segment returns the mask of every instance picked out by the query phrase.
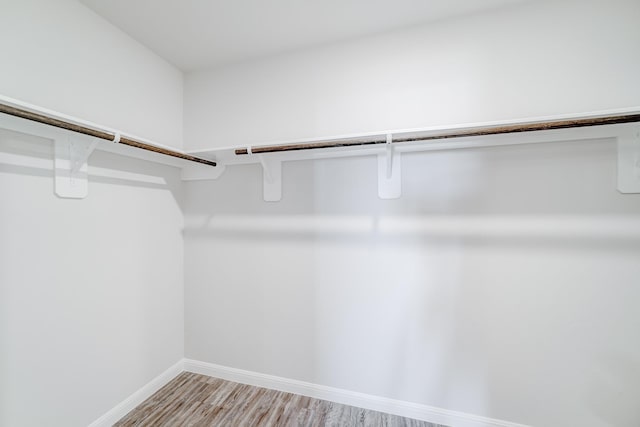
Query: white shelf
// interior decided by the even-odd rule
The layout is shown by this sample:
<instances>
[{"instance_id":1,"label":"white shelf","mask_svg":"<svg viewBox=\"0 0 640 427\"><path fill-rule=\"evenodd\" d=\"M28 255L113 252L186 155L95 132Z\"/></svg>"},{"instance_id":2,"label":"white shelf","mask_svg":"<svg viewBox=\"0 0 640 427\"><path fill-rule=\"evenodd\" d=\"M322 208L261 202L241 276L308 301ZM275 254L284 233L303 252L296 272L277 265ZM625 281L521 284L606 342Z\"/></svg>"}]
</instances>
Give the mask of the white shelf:
<instances>
[{"instance_id":1,"label":"white shelf","mask_svg":"<svg viewBox=\"0 0 640 427\"><path fill-rule=\"evenodd\" d=\"M281 196L281 162L360 156L378 156L378 195L384 199L401 197L401 156L406 153L430 151L474 148L611 138L618 141L618 189L624 193L640 193L640 122L633 122L539 130L483 135L448 137L452 134L469 133L493 128L512 127L561 122L568 125L572 122L623 116L638 116L640 108L631 108L570 115L563 115L496 122L476 123L445 127L397 130L354 135L343 135L325 138L317 138L283 142L208 149L189 151L194 155L216 161L220 165L229 166L243 164L261 164L263 169L264 197L266 201L279 201ZM339 147L278 151L255 154L261 148L297 145L314 145L335 142L347 143L372 138L382 141L374 145L354 145ZM433 138L425 141L390 143L399 139L418 139L426 137ZM248 154L236 155L236 149L246 149ZM437 138L445 133L449 136Z\"/></svg>"},{"instance_id":2,"label":"white shelf","mask_svg":"<svg viewBox=\"0 0 640 427\"><path fill-rule=\"evenodd\" d=\"M377 156L379 196L384 199L401 197L402 154L417 152L502 146L610 138L618 141L618 189L625 193L640 193L640 123L640 107L587 113L528 118L524 119L411 129L405 129L279 142L196 150L184 152L138 138L147 145L215 162L215 167L181 158L107 141L35 121L0 113L0 128L42 137L54 141L55 158L56 191L61 197L82 198L87 194L87 162L94 149L182 168L182 180L218 179L227 166L246 164L261 164L263 171L264 197L266 201L278 201L281 197L282 162L360 156ZM121 134L114 130L5 97L0 96L0 102L88 128L111 133L117 141ZM626 117L633 122L584 126L586 122L622 117ZM326 143L353 144L364 139L376 139L376 145L356 145L315 148ZM303 145L315 149L286 150L290 145ZM259 154L254 151L269 148L285 150ZM556 124L557 129L542 129L548 124ZM235 150L246 150L248 154L238 155ZM569 127L576 121L584 127ZM500 128L511 128L510 132L501 133ZM428 138L421 141L404 141L402 140ZM479 134L493 129L493 134Z\"/></svg>"}]
</instances>

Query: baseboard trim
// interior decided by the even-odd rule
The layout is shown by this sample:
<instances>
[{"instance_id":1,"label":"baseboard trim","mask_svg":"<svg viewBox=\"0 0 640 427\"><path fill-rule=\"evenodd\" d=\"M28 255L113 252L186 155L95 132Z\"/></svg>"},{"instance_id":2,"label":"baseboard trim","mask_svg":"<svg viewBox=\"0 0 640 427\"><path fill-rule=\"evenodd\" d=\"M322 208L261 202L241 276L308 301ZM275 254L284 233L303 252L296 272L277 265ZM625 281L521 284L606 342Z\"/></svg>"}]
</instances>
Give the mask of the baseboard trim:
<instances>
[{"instance_id":1,"label":"baseboard trim","mask_svg":"<svg viewBox=\"0 0 640 427\"><path fill-rule=\"evenodd\" d=\"M191 372L249 385L287 392L382 412L388 413L452 427L530 427L525 425L441 408L377 396L301 381L234 368L188 359L182 359L155 378L89 425L89 427L110 427L129 412L169 382L183 371Z\"/></svg>"},{"instance_id":2,"label":"baseboard trim","mask_svg":"<svg viewBox=\"0 0 640 427\"><path fill-rule=\"evenodd\" d=\"M257 386L311 397L382 412L388 413L453 427L529 427L521 424L495 419L414 403L376 396L270 375L249 371L184 358L184 371L196 373L249 385Z\"/></svg>"},{"instance_id":3,"label":"baseboard trim","mask_svg":"<svg viewBox=\"0 0 640 427\"><path fill-rule=\"evenodd\" d=\"M110 427L137 406L160 389L178 375L184 371L184 359L178 362L156 377L99 418L90 424L89 427Z\"/></svg>"}]
</instances>

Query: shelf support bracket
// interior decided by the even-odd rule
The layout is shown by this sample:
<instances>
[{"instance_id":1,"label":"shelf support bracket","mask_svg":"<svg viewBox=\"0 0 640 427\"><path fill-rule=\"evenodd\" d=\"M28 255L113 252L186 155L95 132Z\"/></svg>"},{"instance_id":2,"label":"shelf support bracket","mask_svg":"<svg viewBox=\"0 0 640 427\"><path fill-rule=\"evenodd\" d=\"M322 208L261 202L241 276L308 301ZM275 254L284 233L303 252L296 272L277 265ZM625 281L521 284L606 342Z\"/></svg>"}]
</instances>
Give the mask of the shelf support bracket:
<instances>
[{"instance_id":1,"label":"shelf support bracket","mask_svg":"<svg viewBox=\"0 0 640 427\"><path fill-rule=\"evenodd\" d=\"M83 166L87 165L90 157L98 145L98 141L94 139L89 145L83 148L78 146L75 142L71 142L71 166L70 175L74 176L78 174Z\"/></svg>"},{"instance_id":2,"label":"shelf support bracket","mask_svg":"<svg viewBox=\"0 0 640 427\"><path fill-rule=\"evenodd\" d=\"M67 136L54 139L54 159L55 193L62 198L75 198L80 199L85 198L88 194L88 160L96 148L99 142L94 138L80 138L68 135Z\"/></svg>"},{"instance_id":3,"label":"shelf support bracket","mask_svg":"<svg viewBox=\"0 0 640 427\"><path fill-rule=\"evenodd\" d=\"M617 140L618 160L618 190L622 193L640 193L640 126L627 133L618 136Z\"/></svg>"},{"instance_id":4,"label":"shelf support bracket","mask_svg":"<svg viewBox=\"0 0 640 427\"><path fill-rule=\"evenodd\" d=\"M386 135L385 153L378 153L378 196L382 199L395 199L401 197L401 153L396 151L393 145L393 137L391 133Z\"/></svg>"},{"instance_id":5,"label":"shelf support bracket","mask_svg":"<svg viewBox=\"0 0 640 427\"><path fill-rule=\"evenodd\" d=\"M267 159L264 155L259 155L260 164L262 165L263 173L263 197L266 202L273 202L280 201L282 196L282 161L279 159Z\"/></svg>"}]
</instances>

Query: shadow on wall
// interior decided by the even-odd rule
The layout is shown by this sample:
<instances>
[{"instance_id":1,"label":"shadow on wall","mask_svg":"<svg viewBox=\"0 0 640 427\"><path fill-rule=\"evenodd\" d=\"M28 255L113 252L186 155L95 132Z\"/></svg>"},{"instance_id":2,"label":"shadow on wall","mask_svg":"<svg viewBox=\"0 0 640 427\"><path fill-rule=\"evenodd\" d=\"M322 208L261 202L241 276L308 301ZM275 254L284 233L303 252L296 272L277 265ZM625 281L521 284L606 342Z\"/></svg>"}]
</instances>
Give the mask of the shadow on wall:
<instances>
[{"instance_id":1,"label":"shadow on wall","mask_svg":"<svg viewBox=\"0 0 640 427\"><path fill-rule=\"evenodd\" d=\"M89 161L89 183L95 183L125 186L131 186L171 191L177 204L179 203L180 182L176 178L175 168L132 158L95 150ZM53 193L54 181L53 142L43 138L6 130L0 128L0 172L51 178Z\"/></svg>"},{"instance_id":2,"label":"shadow on wall","mask_svg":"<svg viewBox=\"0 0 640 427\"><path fill-rule=\"evenodd\" d=\"M640 244L640 216L634 215L572 216L462 216L450 217L438 215L430 216L385 216L381 217L292 215L264 216L210 215L200 225L194 224L187 225L184 230L185 237L196 239L209 239L243 241L292 241L304 242L309 240L347 243L399 245L445 244L453 241L473 246L492 245L519 245L535 248L555 247L581 251L598 250L608 247L636 251Z\"/></svg>"}]
</instances>

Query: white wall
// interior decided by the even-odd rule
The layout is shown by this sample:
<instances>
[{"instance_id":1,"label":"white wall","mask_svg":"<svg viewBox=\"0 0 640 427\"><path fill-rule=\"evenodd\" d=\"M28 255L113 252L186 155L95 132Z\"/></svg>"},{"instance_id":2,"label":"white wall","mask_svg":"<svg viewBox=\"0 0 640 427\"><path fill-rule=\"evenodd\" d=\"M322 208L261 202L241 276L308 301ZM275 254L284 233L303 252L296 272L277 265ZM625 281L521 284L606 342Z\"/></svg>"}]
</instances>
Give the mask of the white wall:
<instances>
[{"instance_id":1,"label":"white wall","mask_svg":"<svg viewBox=\"0 0 640 427\"><path fill-rule=\"evenodd\" d=\"M183 357L183 216L179 206L180 188L179 171L175 168L96 151L90 159L90 172L100 167L110 171L111 177L91 175L88 198L82 200L60 199L53 193L52 146L49 141L0 130L0 426L26 426L79 427L88 425ZM7 155L15 156L13 161L5 161Z\"/></svg>"},{"instance_id":2,"label":"white wall","mask_svg":"<svg viewBox=\"0 0 640 427\"><path fill-rule=\"evenodd\" d=\"M640 424L636 401L640 391L640 311L636 308L640 295L640 195L622 195L616 191L616 148L610 140L409 154L403 156L403 198L384 201L377 198L375 157L284 163L283 200L278 203L263 203L259 165L230 167L217 182L189 182L185 187L185 353L188 358L351 390L537 426L634 426Z\"/></svg>"},{"instance_id":3,"label":"white wall","mask_svg":"<svg viewBox=\"0 0 640 427\"><path fill-rule=\"evenodd\" d=\"M211 71L187 73L185 80L185 145L190 149L262 143L375 131L594 111L640 105L640 86L636 83L640 70L640 28L637 24L640 2L633 0L572 0L536 2L452 20L446 20L403 31L235 65Z\"/></svg>"},{"instance_id":4,"label":"white wall","mask_svg":"<svg viewBox=\"0 0 640 427\"><path fill-rule=\"evenodd\" d=\"M0 70L0 94L54 110L163 144L182 148L182 73L75 0L0 0L0 52L2 56Z\"/></svg>"},{"instance_id":5,"label":"white wall","mask_svg":"<svg viewBox=\"0 0 640 427\"><path fill-rule=\"evenodd\" d=\"M183 308L182 224L179 177L175 169L97 152L90 164L147 175L146 180L92 178L89 198L78 202L54 197L51 169L0 164L0 425L87 425L184 355L210 362L534 425L637 426L640 344L634 338L640 322L634 302L638 300L640 199L615 192L615 150L609 141L406 155L402 199L384 202L376 198L375 158L351 159L285 164L284 201L275 205L262 203L260 171L256 166L230 167L219 181L186 184L185 300ZM358 132L594 110L640 105L637 2L549 2L431 25L407 31L187 76L185 132L188 149ZM0 27L0 93L168 144L181 145L181 74L73 0L1 2ZM26 144L50 162L50 143L2 131L0 152L20 152Z\"/></svg>"},{"instance_id":6,"label":"white wall","mask_svg":"<svg viewBox=\"0 0 640 427\"><path fill-rule=\"evenodd\" d=\"M403 197L398 200L378 200L375 157L285 163L282 202L263 203L260 166L230 167L218 181L185 184L185 355L189 358L346 389L538 426L638 426L637 398L640 393L640 343L636 338L640 322L636 301L640 296L640 197L616 192L616 147L610 140L405 155L403 159ZM640 34L638 1L590 1L543 2L429 25L406 31L186 75L185 85L185 142L190 149L319 137L349 133L592 111L640 105Z\"/></svg>"},{"instance_id":7,"label":"white wall","mask_svg":"<svg viewBox=\"0 0 640 427\"><path fill-rule=\"evenodd\" d=\"M53 194L52 143L0 130L0 426L86 426L183 357L183 252L179 170L97 151L91 158L89 166L112 170L111 177L90 176L89 198L82 200L60 199ZM182 147L182 73L74 0L0 0L0 94L178 148Z\"/></svg>"}]
</instances>

